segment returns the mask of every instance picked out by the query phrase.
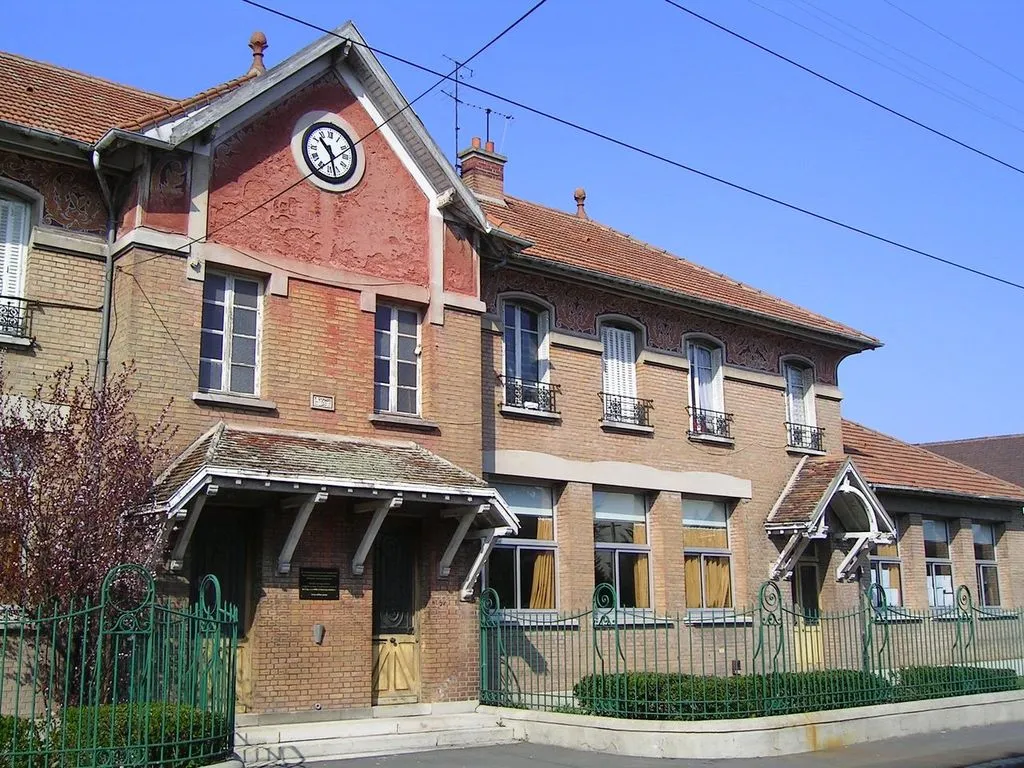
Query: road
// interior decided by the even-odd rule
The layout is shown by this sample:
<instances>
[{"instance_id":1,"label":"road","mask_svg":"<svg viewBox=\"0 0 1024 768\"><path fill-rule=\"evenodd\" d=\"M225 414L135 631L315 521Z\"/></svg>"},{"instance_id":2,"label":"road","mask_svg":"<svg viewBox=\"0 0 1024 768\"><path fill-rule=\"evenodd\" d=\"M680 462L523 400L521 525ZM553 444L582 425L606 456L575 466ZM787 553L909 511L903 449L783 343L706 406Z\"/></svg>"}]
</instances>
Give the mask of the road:
<instances>
[{"instance_id":1,"label":"road","mask_svg":"<svg viewBox=\"0 0 1024 768\"><path fill-rule=\"evenodd\" d=\"M745 760L670 760L626 757L569 750L525 743L499 747L438 751L396 756L367 758L316 764L316 768L819 768L982 768L1024 768L1024 723L1013 723L907 737L812 754Z\"/></svg>"}]
</instances>

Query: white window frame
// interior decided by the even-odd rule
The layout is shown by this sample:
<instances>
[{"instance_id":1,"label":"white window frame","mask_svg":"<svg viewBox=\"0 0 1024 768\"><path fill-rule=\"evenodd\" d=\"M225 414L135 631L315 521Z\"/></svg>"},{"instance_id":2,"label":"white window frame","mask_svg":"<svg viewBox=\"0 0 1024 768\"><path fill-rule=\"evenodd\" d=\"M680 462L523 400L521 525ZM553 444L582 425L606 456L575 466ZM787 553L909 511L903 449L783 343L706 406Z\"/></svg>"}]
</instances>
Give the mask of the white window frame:
<instances>
[{"instance_id":1,"label":"white window frame","mask_svg":"<svg viewBox=\"0 0 1024 768\"><path fill-rule=\"evenodd\" d=\"M502 314L503 332L502 336L503 352L502 359L504 376L508 375L509 368L508 361L510 351L515 355L512 367L513 378L529 382L523 379L522 354L523 345L521 338L522 331L521 313L529 312L537 316L538 354L538 376L537 383L549 383L550 368L549 361L549 337L550 333L549 312L546 308L530 303L529 300L521 300L510 298L502 302ZM510 350L506 340L509 328L505 318L509 307L514 310L514 321L512 327L514 339L514 349Z\"/></svg>"},{"instance_id":2,"label":"white window frame","mask_svg":"<svg viewBox=\"0 0 1024 768\"><path fill-rule=\"evenodd\" d=\"M374 361L373 384L374 412L379 413L415 417L420 417L422 409L422 314L414 308L392 304L378 303L375 311L374 328ZM416 316L416 344L414 353L416 369L416 404L414 413L398 410L398 368L399 312L407 312ZM376 359L387 359L389 363L388 400L387 409L376 409L376 389L378 385L376 378ZM381 358L376 353L376 314L383 310L390 311L389 326L389 346L387 358Z\"/></svg>"},{"instance_id":3,"label":"white window frame","mask_svg":"<svg viewBox=\"0 0 1024 768\"><path fill-rule=\"evenodd\" d=\"M207 277L212 276L225 278L224 321L222 330L210 329L210 332L223 333L222 356L219 360L203 356L200 350L200 362L216 362L221 364L221 378L220 387L203 387L200 380L198 389L202 392L212 392L259 398L261 389L262 349L262 334L265 284L263 280L254 276L207 270ZM254 392L244 392L231 389L232 346L236 279L257 284L254 386ZM208 302L204 294L202 301L204 308ZM201 318L201 334L206 330Z\"/></svg>"},{"instance_id":4,"label":"white window frame","mask_svg":"<svg viewBox=\"0 0 1024 768\"><path fill-rule=\"evenodd\" d=\"M33 206L23 200L0 194L0 205L8 209L9 232L0 232L0 298L0 304L10 308L3 311L6 321L11 323L12 327L21 328L25 320L26 309L24 305L29 238Z\"/></svg>"},{"instance_id":5,"label":"white window frame","mask_svg":"<svg viewBox=\"0 0 1024 768\"><path fill-rule=\"evenodd\" d=\"M514 549L514 565L513 580L517 605L501 605L502 609L540 613L548 613L559 608L560 596L558 550L558 524L557 505L554 500L554 490L551 486L525 482L502 482L496 481L492 484L500 492L503 487L518 486L542 488L547 492L549 504L544 513L513 506L511 507L518 517L526 516L552 520L552 540L546 540L515 537L504 537L496 540L495 549ZM552 552L554 557L555 573L555 594L554 607L549 609L533 609L521 606L520 586L521 566L521 550L540 550ZM485 586L489 582L491 571L490 561L485 570Z\"/></svg>"},{"instance_id":6,"label":"white window frame","mask_svg":"<svg viewBox=\"0 0 1024 768\"><path fill-rule=\"evenodd\" d=\"M653 587L652 570L650 513L650 501L646 493L627 490L595 487L592 491L592 496L599 493L629 495L643 499L643 522L647 543L641 545L629 543L603 542L594 541L595 555L599 551L612 551L616 605L614 610L634 612L641 615L653 614L654 591ZM626 607L621 606L620 575L621 567L619 553L638 553L647 555L647 584L649 601L651 605L646 608ZM594 504L593 523L602 520L610 522L641 522L624 518L599 517Z\"/></svg>"},{"instance_id":7,"label":"white window frame","mask_svg":"<svg viewBox=\"0 0 1024 768\"><path fill-rule=\"evenodd\" d=\"M725 413L724 392L724 349L722 345L709 339L694 339L687 342L687 353L689 364L689 402L691 407L700 410L720 412ZM696 357L699 349L710 353L711 361L710 402L704 402L700 396L701 382L698 372L699 368Z\"/></svg>"},{"instance_id":8,"label":"white window frame","mask_svg":"<svg viewBox=\"0 0 1024 768\"><path fill-rule=\"evenodd\" d=\"M977 550L975 545L976 576L978 584L978 597L980 606L988 608L1001 608L1002 591L999 587L999 573L997 543L999 537L996 527L996 523L988 521L972 521L972 533L976 542L978 528L987 529L991 534L993 553L993 559L979 559L976 554ZM994 603L989 603L982 576L983 569L994 569L999 599Z\"/></svg>"},{"instance_id":9,"label":"white window frame","mask_svg":"<svg viewBox=\"0 0 1024 768\"><path fill-rule=\"evenodd\" d=\"M954 605L955 591L952 586L955 582L952 561L950 556L952 543L950 537L949 522L942 518L922 518L922 539L926 547L928 540L926 536L927 523L938 523L944 525L945 535L945 542L948 554L946 558L936 558L925 555L926 573L926 587L928 595L928 604L931 609L943 609L950 608ZM936 568L944 565L949 567L949 575L950 591L941 593L946 596L944 601L940 602L936 601L935 574Z\"/></svg>"},{"instance_id":10,"label":"white window frame","mask_svg":"<svg viewBox=\"0 0 1024 768\"><path fill-rule=\"evenodd\" d=\"M786 418L791 424L810 427L816 427L816 413L815 378L813 366L801 361L790 360L783 363L783 372L786 390ZM791 375L799 375L802 380L801 384L803 389L802 402L803 417L800 421L795 418L794 411L796 398L794 396Z\"/></svg>"},{"instance_id":11,"label":"white window frame","mask_svg":"<svg viewBox=\"0 0 1024 768\"><path fill-rule=\"evenodd\" d=\"M886 602L889 607L903 607L905 590L903 586L905 577L899 543L895 540L894 544L897 548L897 556L877 555L873 547L870 551L869 558L870 578L872 584L876 584L885 592ZM898 599L893 601L891 595L892 589L882 586L881 571L881 565L892 564L899 568L900 584Z\"/></svg>"},{"instance_id":12,"label":"white window frame","mask_svg":"<svg viewBox=\"0 0 1024 768\"><path fill-rule=\"evenodd\" d=\"M735 611L736 600L733 561L731 550L732 538L729 529L729 520L731 516L730 504L725 500L709 498L691 498L683 497L682 502L682 528L712 528L726 531L727 548L694 547L683 545L684 564L686 556L700 556L701 608L687 608L689 614L703 614ZM707 608L707 602L704 569L706 556L725 557L729 565L730 579L731 605L718 608ZM686 517L687 501L704 501L722 505L724 512L724 520L720 522L713 520L704 520Z\"/></svg>"}]
</instances>

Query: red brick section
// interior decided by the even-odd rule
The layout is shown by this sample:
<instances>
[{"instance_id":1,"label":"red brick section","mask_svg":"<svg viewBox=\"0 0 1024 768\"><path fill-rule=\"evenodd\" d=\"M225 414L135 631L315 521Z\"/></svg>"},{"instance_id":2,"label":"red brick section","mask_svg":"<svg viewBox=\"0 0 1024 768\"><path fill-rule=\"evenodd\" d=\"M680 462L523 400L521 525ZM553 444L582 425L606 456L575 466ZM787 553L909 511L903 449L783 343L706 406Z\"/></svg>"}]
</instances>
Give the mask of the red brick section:
<instances>
[{"instance_id":1,"label":"red brick section","mask_svg":"<svg viewBox=\"0 0 1024 768\"><path fill-rule=\"evenodd\" d=\"M986 498L992 498L1024 502L1024 488L1020 487L917 446L909 444L851 421L843 420L842 427L844 449L862 472L866 480L874 486L886 486Z\"/></svg>"},{"instance_id":2,"label":"red brick section","mask_svg":"<svg viewBox=\"0 0 1024 768\"><path fill-rule=\"evenodd\" d=\"M506 207L481 201L492 224L535 243L524 253L541 259L633 281L713 304L737 309L791 324L838 336L865 348L878 347L879 341L861 332L758 290L591 220L505 195Z\"/></svg>"},{"instance_id":3,"label":"red brick section","mask_svg":"<svg viewBox=\"0 0 1024 768\"><path fill-rule=\"evenodd\" d=\"M1017 434L975 438L952 441L920 444L921 447L1005 480L1009 482L1024 486L1024 435Z\"/></svg>"}]
</instances>

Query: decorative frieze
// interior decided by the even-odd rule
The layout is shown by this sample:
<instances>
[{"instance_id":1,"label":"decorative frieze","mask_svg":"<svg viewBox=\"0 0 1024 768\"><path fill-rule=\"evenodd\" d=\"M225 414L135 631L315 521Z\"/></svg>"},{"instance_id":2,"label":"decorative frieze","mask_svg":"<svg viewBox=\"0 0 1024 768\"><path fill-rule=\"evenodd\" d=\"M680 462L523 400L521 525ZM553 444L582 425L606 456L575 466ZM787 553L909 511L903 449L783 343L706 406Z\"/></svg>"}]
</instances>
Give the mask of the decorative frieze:
<instances>
[{"instance_id":1,"label":"decorative frieze","mask_svg":"<svg viewBox=\"0 0 1024 768\"><path fill-rule=\"evenodd\" d=\"M43 197L43 223L68 230L96 234L105 234L107 215L93 171L86 169L81 169L22 155L0 151L0 177L4 177L28 186L37 191Z\"/></svg>"}]
</instances>

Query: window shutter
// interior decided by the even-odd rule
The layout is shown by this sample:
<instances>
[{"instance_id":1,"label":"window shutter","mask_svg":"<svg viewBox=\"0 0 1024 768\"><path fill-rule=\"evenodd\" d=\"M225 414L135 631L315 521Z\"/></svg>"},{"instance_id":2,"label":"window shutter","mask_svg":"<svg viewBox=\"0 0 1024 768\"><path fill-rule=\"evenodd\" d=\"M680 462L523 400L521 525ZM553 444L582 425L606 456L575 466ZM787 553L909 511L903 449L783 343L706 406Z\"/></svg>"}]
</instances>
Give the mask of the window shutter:
<instances>
[{"instance_id":1,"label":"window shutter","mask_svg":"<svg viewBox=\"0 0 1024 768\"><path fill-rule=\"evenodd\" d=\"M788 420L793 424L807 424L805 410L805 390L803 369L793 365L786 365L785 370Z\"/></svg>"},{"instance_id":2,"label":"window shutter","mask_svg":"<svg viewBox=\"0 0 1024 768\"><path fill-rule=\"evenodd\" d=\"M723 351L721 347L716 347L711 352L712 374L712 409L721 412L725 412L724 399L724 392Z\"/></svg>"},{"instance_id":3,"label":"window shutter","mask_svg":"<svg viewBox=\"0 0 1024 768\"><path fill-rule=\"evenodd\" d=\"M549 339L550 324L549 313L541 310L538 314L538 378L540 382L549 383L549 352L550 348Z\"/></svg>"},{"instance_id":4,"label":"window shutter","mask_svg":"<svg viewBox=\"0 0 1024 768\"><path fill-rule=\"evenodd\" d=\"M803 405L805 424L809 426L816 426L816 422L814 386L814 372L812 368L808 367L801 370L804 390Z\"/></svg>"},{"instance_id":5,"label":"window shutter","mask_svg":"<svg viewBox=\"0 0 1024 768\"><path fill-rule=\"evenodd\" d=\"M0 295L11 297L21 297L23 288L22 284L25 265L25 255L27 215L28 206L19 202L0 198Z\"/></svg>"},{"instance_id":6,"label":"window shutter","mask_svg":"<svg viewBox=\"0 0 1024 768\"><path fill-rule=\"evenodd\" d=\"M635 334L629 330L606 326L601 329L604 349L602 359L603 389L606 393L628 397L636 397L635 344Z\"/></svg>"}]
</instances>

